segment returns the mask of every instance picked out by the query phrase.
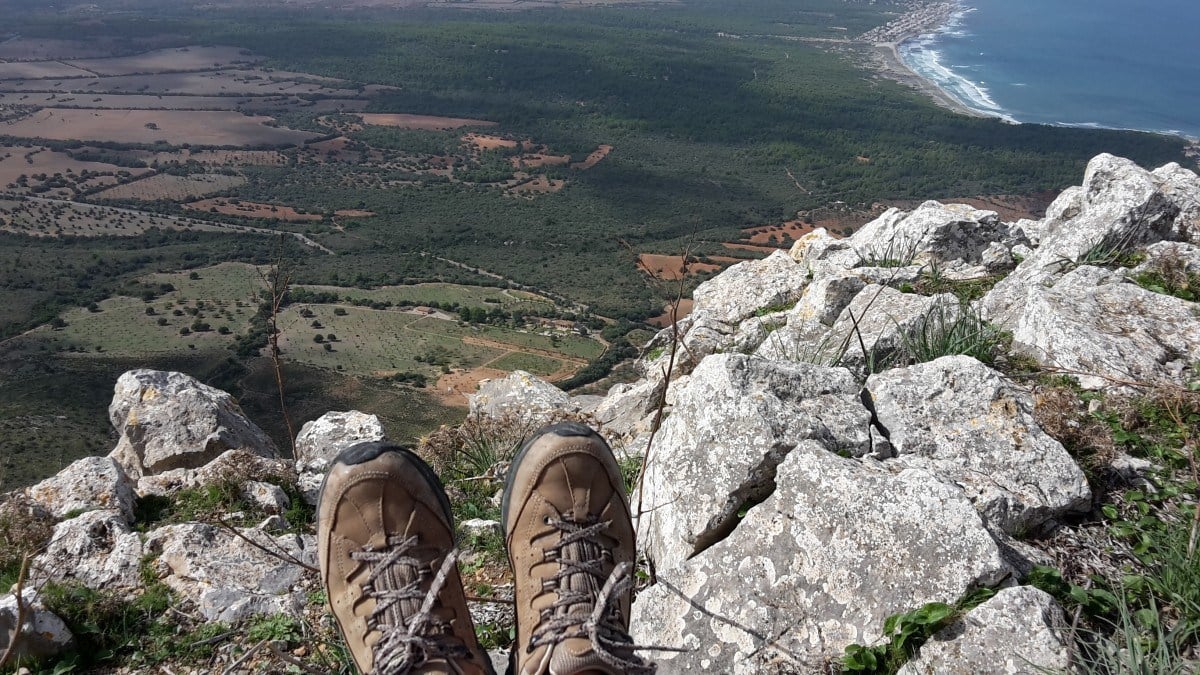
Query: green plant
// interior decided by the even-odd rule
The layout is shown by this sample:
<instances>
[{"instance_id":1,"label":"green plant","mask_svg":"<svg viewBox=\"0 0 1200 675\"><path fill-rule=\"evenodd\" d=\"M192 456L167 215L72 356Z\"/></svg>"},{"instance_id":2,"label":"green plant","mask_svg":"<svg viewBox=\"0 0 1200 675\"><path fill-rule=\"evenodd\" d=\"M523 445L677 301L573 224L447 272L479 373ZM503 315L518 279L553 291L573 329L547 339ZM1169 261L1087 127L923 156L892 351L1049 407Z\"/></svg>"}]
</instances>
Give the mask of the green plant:
<instances>
[{"instance_id":1,"label":"green plant","mask_svg":"<svg viewBox=\"0 0 1200 675\"><path fill-rule=\"evenodd\" d=\"M910 240L900 236L894 236L885 242L875 243L865 251L861 252L861 262L859 266L892 268L905 267L913 265L921 243L919 239Z\"/></svg>"},{"instance_id":2,"label":"green plant","mask_svg":"<svg viewBox=\"0 0 1200 675\"><path fill-rule=\"evenodd\" d=\"M931 636L954 621L964 613L984 602L995 594L995 589L981 588L969 593L953 605L942 603L928 603L910 612L891 615L884 621L883 636L887 641L873 646L854 644L847 646L844 655L839 661L840 672L867 675L896 673L919 649Z\"/></svg>"},{"instance_id":3,"label":"green plant","mask_svg":"<svg viewBox=\"0 0 1200 675\"><path fill-rule=\"evenodd\" d=\"M963 304L956 306L938 302L925 316L913 332L903 335L901 353L899 360L911 363L924 363L944 356L965 355L973 357L985 364L993 365L1011 340L1008 335L981 318L978 312Z\"/></svg>"},{"instance_id":4,"label":"green plant","mask_svg":"<svg viewBox=\"0 0 1200 675\"><path fill-rule=\"evenodd\" d=\"M299 642L302 637L302 626L299 620L292 616L284 614L276 614L257 618L246 628L246 635L249 640L256 642L263 640L282 641L293 643Z\"/></svg>"}]
</instances>

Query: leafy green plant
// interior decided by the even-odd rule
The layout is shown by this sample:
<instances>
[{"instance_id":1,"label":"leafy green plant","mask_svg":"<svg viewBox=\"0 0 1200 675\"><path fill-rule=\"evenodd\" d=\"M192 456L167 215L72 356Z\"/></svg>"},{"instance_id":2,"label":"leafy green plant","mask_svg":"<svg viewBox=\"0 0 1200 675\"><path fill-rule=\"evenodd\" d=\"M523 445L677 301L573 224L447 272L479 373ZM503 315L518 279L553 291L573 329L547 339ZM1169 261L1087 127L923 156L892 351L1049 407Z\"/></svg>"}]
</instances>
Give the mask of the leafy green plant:
<instances>
[{"instance_id":1,"label":"leafy green plant","mask_svg":"<svg viewBox=\"0 0 1200 675\"><path fill-rule=\"evenodd\" d=\"M257 618L246 628L246 634L249 640L256 642L263 640L282 641L293 643L299 642L302 637L302 627L300 621L294 617L286 614L277 614Z\"/></svg>"},{"instance_id":2,"label":"leafy green plant","mask_svg":"<svg viewBox=\"0 0 1200 675\"><path fill-rule=\"evenodd\" d=\"M984 602L995 594L995 589L981 588L969 593L953 605L942 603L929 603L907 613L895 614L886 618L883 629L883 637L888 641L872 646L854 644L847 646L839 664L840 672L863 675L890 674L895 673L906 663L933 634L950 624L964 613Z\"/></svg>"}]
</instances>

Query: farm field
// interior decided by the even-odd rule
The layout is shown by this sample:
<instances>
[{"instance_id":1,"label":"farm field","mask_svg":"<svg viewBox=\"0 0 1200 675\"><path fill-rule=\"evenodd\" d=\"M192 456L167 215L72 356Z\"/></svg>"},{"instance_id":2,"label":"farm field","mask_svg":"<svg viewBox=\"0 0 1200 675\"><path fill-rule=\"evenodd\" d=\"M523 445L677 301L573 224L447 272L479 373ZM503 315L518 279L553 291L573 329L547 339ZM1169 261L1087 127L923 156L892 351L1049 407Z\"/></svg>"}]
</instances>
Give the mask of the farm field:
<instances>
[{"instance_id":1,"label":"farm field","mask_svg":"<svg viewBox=\"0 0 1200 675\"><path fill-rule=\"evenodd\" d=\"M33 145L29 147L19 146L0 146L0 189L14 189L14 185L21 176L68 174L81 175L85 173L114 176L122 172L131 177L141 176L151 171L146 168L129 168L106 163L76 159L67 153L54 151L42 146Z\"/></svg>"},{"instance_id":2,"label":"farm field","mask_svg":"<svg viewBox=\"0 0 1200 675\"><path fill-rule=\"evenodd\" d=\"M372 302L406 303L415 305L452 304L469 307L479 307L498 306L510 311L515 310L534 312L554 309L554 303L546 298L525 291L487 287L440 283L422 283L402 286L386 286L374 289L364 289L316 285L300 285L302 289L319 292L335 292L345 301L362 300Z\"/></svg>"},{"instance_id":3,"label":"farm field","mask_svg":"<svg viewBox=\"0 0 1200 675\"><path fill-rule=\"evenodd\" d=\"M315 134L267 125L274 118L223 111L127 110L97 110L62 108L43 108L27 117L0 124L0 133L21 137L57 140L83 140L141 144L157 143L225 146L294 145L315 137Z\"/></svg>"},{"instance_id":4,"label":"farm field","mask_svg":"<svg viewBox=\"0 0 1200 675\"><path fill-rule=\"evenodd\" d=\"M497 126L496 122L472 119L419 115L407 114L363 113L356 116L365 124L409 129L436 131L451 129L469 126Z\"/></svg>"},{"instance_id":5,"label":"farm field","mask_svg":"<svg viewBox=\"0 0 1200 675\"><path fill-rule=\"evenodd\" d=\"M104 236L133 237L141 235L154 228L162 230L187 230L201 232L223 232L232 230L222 224L184 218L166 217L148 213L82 203L26 198L22 200L0 198L0 231L40 237L69 236L93 237Z\"/></svg>"},{"instance_id":6,"label":"farm field","mask_svg":"<svg viewBox=\"0 0 1200 675\"><path fill-rule=\"evenodd\" d=\"M298 73L280 73L263 70L234 70L164 72L133 75L95 76L57 79L51 78L33 79L29 78L9 79L0 82L0 89L11 92L33 92L80 96L104 94L139 94L150 92L165 96L183 95L204 96L254 96L305 95L341 99L353 99L359 96L358 91L334 86L345 83L334 80L315 82Z\"/></svg>"},{"instance_id":7,"label":"farm field","mask_svg":"<svg viewBox=\"0 0 1200 675\"><path fill-rule=\"evenodd\" d=\"M181 201L226 190L245 184L247 179L239 175L209 174L199 174L183 176L168 174L157 174L146 178L130 182L95 193L91 196L98 199L161 200Z\"/></svg>"},{"instance_id":8,"label":"farm field","mask_svg":"<svg viewBox=\"0 0 1200 675\"><path fill-rule=\"evenodd\" d=\"M320 221L325 217L320 214L301 213L290 207L263 203L233 200L226 198L214 198L196 201L184 204L184 208L195 211L217 213L245 218L268 219L275 219L292 222ZM244 183L246 179L242 179L239 184Z\"/></svg>"}]
</instances>

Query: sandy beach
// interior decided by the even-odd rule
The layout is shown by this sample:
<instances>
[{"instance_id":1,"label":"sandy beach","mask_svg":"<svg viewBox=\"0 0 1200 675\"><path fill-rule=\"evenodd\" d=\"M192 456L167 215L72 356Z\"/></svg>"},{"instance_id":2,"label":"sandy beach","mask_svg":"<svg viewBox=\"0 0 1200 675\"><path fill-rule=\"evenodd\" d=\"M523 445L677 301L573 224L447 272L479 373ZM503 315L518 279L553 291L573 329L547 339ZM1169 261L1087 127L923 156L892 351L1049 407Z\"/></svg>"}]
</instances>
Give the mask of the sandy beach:
<instances>
[{"instance_id":1,"label":"sandy beach","mask_svg":"<svg viewBox=\"0 0 1200 675\"><path fill-rule=\"evenodd\" d=\"M987 116L964 105L933 82L922 77L907 66L900 57L899 48L905 41L934 32L947 23L955 13L963 9L959 2L932 2L920 6L889 23L862 35L859 40L873 44L870 54L871 65L881 75L917 90L930 98L938 105L961 114L978 117Z\"/></svg>"}]
</instances>

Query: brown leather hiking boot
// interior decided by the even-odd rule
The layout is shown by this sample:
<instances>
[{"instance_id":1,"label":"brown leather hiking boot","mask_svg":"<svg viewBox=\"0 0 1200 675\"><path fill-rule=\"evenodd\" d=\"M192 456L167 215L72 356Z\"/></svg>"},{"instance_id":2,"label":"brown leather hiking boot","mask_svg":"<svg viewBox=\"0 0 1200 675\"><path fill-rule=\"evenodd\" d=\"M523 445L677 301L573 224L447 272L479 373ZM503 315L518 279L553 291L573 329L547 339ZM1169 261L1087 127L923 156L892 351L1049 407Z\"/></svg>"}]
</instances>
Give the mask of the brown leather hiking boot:
<instances>
[{"instance_id":1,"label":"brown leather hiking boot","mask_svg":"<svg viewBox=\"0 0 1200 675\"><path fill-rule=\"evenodd\" d=\"M631 572L635 557L635 536L620 471L608 445L592 430L579 424L561 423L542 429L521 448L509 470L502 508L509 559L514 572L517 633L508 672L517 675L573 675L579 673L616 675L654 673L655 667L634 655L627 627L631 600Z\"/></svg>"},{"instance_id":2,"label":"brown leather hiking boot","mask_svg":"<svg viewBox=\"0 0 1200 675\"><path fill-rule=\"evenodd\" d=\"M330 606L358 669L372 675L418 673L493 674L490 662L478 646L458 570L450 504L434 472L410 450L386 443L372 442L353 445L338 456L325 479L318 507L318 542L320 567Z\"/></svg>"}]
</instances>

